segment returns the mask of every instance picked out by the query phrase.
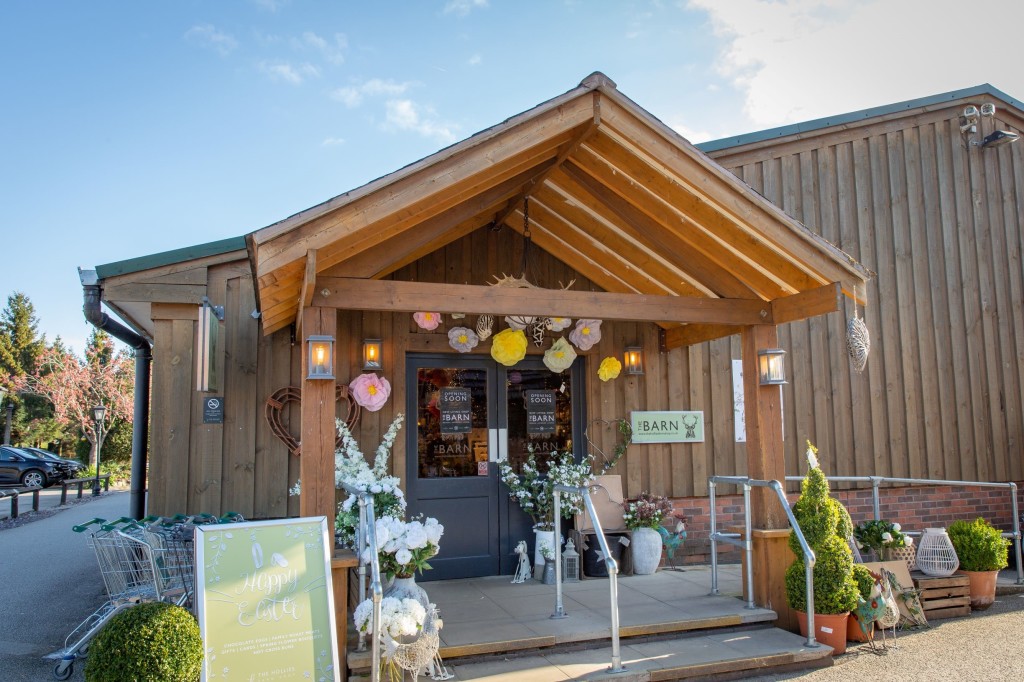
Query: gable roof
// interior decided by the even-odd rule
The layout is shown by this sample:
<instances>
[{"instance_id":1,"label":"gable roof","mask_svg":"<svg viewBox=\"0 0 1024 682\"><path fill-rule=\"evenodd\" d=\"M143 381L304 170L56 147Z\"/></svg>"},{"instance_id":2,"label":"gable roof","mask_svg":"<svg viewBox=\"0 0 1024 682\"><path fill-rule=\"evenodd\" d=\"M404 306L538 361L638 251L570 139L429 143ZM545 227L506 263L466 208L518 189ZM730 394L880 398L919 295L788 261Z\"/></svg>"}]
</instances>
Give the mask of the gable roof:
<instances>
[{"instance_id":1,"label":"gable roof","mask_svg":"<svg viewBox=\"0 0 1024 682\"><path fill-rule=\"evenodd\" d=\"M375 280L485 225L504 225L523 231L523 198L528 197L532 240L611 293L769 301L839 282L849 297L871 274L844 253L790 217L624 95L604 74L595 73L566 93L382 178L246 236L265 334L292 324L304 301L310 300L316 276L327 275Z\"/></svg>"}]
</instances>

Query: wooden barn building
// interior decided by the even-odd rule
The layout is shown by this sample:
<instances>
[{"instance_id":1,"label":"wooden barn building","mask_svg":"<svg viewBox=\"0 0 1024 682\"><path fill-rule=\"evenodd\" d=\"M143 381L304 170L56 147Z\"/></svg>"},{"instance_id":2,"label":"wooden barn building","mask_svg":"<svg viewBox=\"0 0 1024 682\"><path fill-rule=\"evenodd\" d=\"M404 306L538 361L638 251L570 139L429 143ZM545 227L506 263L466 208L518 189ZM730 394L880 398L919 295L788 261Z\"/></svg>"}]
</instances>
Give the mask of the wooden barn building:
<instances>
[{"instance_id":1,"label":"wooden barn building","mask_svg":"<svg viewBox=\"0 0 1024 682\"><path fill-rule=\"evenodd\" d=\"M437 516L449 528L434 578L513 572L513 546L529 527L498 481L496 461L522 462L528 448L612 453L619 434L607 425L639 411L702 411L703 441L631 445L615 469L629 498L645 491L668 496L690 517L693 540L707 524L708 476L737 474L769 479L804 473L804 441L816 442L826 474L1020 482L1024 418L1024 230L1024 144L995 144L991 133L1024 129L1022 104L987 86L694 146L618 91L607 77L596 73L570 91L420 161L246 236L99 266L94 273L104 303L153 346L148 511L157 514L237 511L251 519L334 513L334 422L350 405L332 381L308 380L308 337L334 338L334 377L339 386L370 370L390 381L391 396L379 411L362 410L354 431L365 453L371 454L397 412L408 415L390 462L406 489L412 511ZM601 320L599 341L562 374L551 373L540 360L553 341L572 332L541 329L523 361L509 368L491 358L492 335L467 353L455 352L446 333L455 326L474 328L485 314L494 317L493 333L506 328L505 316ZM912 527L949 513L969 516L978 509L1006 525L1009 505L975 489L941 511L917 499L961 495L960 489L900 488L887 492L895 516ZM437 392L448 387L470 389L473 422L465 433L439 438ZM204 346L198 343L203 298L224 310L209 368L210 391L197 390ZM526 390L553 392L557 425L543 434L527 433ZM852 370L846 346L847 321L856 315L866 319L872 348L863 374ZM597 371L604 357L622 358L627 347L641 349L644 372L602 382ZM785 349L787 385L761 385L757 378L759 350ZM777 503L756 499L755 526L770 529L787 525ZM856 516L871 513L869 492L838 483ZM365 340L379 340L380 370L363 369ZM441 313L440 326L428 330L413 321L415 312ZM505 275L525 276L531 288L491 286ZM964 119L965 108L994 108L994 114ZM302 501L287 492L302 477Z\"/></svg>"}]
</instances>

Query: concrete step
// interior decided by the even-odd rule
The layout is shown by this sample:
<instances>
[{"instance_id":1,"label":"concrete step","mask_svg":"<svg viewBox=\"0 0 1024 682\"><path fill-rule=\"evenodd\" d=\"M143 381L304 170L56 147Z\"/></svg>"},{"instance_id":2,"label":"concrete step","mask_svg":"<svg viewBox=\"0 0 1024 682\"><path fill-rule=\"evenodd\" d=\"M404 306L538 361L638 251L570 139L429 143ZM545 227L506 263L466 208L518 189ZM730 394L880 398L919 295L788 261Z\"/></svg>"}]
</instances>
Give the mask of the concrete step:
<instances>
[{"instance_id":1,"label":"concrete step","mask_svg":"<svg viewBox=\"0 0 1024 682\"><path fill-rule=\"evenodd\" d=\"M806 647L804 638L786 631L770 627L743 627L695 634L688 633L652 638L631 638L621 643L622 672L610 673L611 647L607 641L566 645L538 651L512 651L498 655L460 658L443 662L456 681L483 680L490 682L555 682L563 680L611 680L631 682L738 678L772 672L786 672L832 665L831 648L823 645L813 648ZM361 674L350 676L350 680L370 680L365 670Z\"/></svg>"}]
</instances>

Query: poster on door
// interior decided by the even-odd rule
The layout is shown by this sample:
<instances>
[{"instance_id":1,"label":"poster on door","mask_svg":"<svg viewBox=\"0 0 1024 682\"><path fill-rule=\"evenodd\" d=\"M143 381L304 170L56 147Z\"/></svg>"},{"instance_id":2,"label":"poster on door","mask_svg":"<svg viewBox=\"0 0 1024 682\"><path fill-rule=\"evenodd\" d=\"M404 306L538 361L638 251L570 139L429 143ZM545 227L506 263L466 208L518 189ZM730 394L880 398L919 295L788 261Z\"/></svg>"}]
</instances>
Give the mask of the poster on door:
<instances>
[{"instance_id":1,"label":"poster on door","mask_svg":"<svg viewBox=\"0 0 1024 682\"><path fill-rule=\"evenodd\" d=\"M553 434L556 429L556 396L554 390L528 390L524 391L527 419L527 434L534 435Z\"/></svg>"},{"instance_id":2,"label":"poster on door","mask_svg":"<svg viewBox=\"0 0 1024 682\"><path fill-rule=\"evenodd\" d=\"M267 521L197 526L194 535L197 585L197 614L205 652L202 680L340 680L330 562L330 543L325 516Z\"/></svg>"},{"instance_id":3,"label":"poster on door","mask_svg":"<svg viewBox=\"0 0 1024 682\"><path fill-rule=\"evenodd\" d=\"M462 388L446 387L440 389L440 402L439 406L440 420L440 434L469 434L472 430L472 415L471 392L469 388Z\"/></svg>"}]
</instances>

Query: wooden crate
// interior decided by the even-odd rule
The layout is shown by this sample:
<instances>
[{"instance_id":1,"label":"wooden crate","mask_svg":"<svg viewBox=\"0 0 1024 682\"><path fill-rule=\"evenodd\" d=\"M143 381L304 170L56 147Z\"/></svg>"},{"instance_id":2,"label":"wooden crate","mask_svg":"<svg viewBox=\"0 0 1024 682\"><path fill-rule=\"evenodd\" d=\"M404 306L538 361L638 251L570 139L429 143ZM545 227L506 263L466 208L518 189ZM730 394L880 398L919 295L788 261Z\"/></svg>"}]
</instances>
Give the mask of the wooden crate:
<instances>
[{"instance_id":1,"label":"wooden crate","mask_svg":"<svg viewBox=\"0 0 1024 682\"><path fill-rule=\"evenodd\" d=\"M969 579L962 575L955 575L947 577L930 577L915 570L911 575L916 588L921 590L921 603L925 615L928 620L968 616L971 612L969 590Z\"/></svg>"}]
</instances>

